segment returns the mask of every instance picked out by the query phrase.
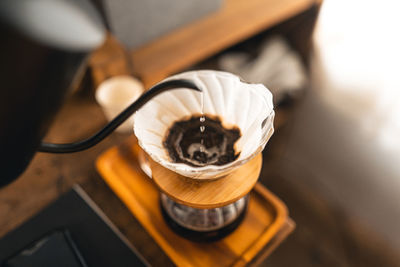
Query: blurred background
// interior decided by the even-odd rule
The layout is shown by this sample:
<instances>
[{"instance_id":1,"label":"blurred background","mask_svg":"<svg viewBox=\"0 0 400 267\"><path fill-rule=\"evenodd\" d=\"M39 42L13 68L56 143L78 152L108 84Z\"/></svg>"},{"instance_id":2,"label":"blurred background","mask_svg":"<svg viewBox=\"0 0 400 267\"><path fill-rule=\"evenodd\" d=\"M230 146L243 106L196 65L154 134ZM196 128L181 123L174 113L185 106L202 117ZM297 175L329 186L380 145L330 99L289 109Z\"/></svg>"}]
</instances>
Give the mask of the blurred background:
<instances>
[{"instance_id":1,"label":"blurred background","mask_svg":"<svg viewBox=\"0 0 400 267\"><path fill-rule=\"evenodd\" d=\"M47 141L67 142L85 137L107 121L99 104L95 100L96 89L103 80L118 75L131 75L138 79L145 88L176 72L204 68L230 71L237 74L247 81L264 83L273 93L277 113L275 134L264 151L264 161L260 181L285 202L297 226L295 230L261 266L400 266L400 37L398 33L400 2L388 0L328 0L320 1L304 0L200 1L178 1L174 4L158 1L97 1L92 1L105 19L108 32L106 43L94 52L83 69L79 85L72 90L46 136ZM153 265L165 263L166 257L122 204L100 178L93 166L98 155L110 146L121 143L132 133L119 131L91 150L68 155L37 154L24 174L15 182L0 190L0 237L15 228L51 201L71 188L72 184L79 183L146 258L154 259ZM24 196L34 196L28 204L24 200Z\"/></svg>"},{"instance_id":2,"label":"blurred background","mask_svg":"<svg viewBox=\"0 0 400 267\"><path fill-rule=\"evenodd\" d=\"M315 200L315 205L321 208L320 218L326 217L326 221L318 221L329 226L311 226L315 229L322 228L320 237L330 235L336 249L321 253L333 258L320 266L398 266L398 253L400 249L400 210L399 206L400 172L399 162L400 112L400 80L398 63L400 59L399 45L400 41L396 28L400 21L398 14L399 4L394 1L335 1L325 0L322 5L313 36L313 48L310 67L310 85L294 114L289 129L285 129L287 135L277 164L281 166L278 176L282 177L282 183L291 183L305 189L304 193ZM306 220L307 214L298 214L294 207L291 211L299 216L298 230L301 231L300 220ZM319 266L322 260L316 253L314 260L315 266ZM324 250L324 247L315 246L316 251ZM304 231L304 235L310 234L311 228ZM279 186L277 178L273 186ZM329 213L324 215L324 210Z\"/></svg>"}]
</instances>

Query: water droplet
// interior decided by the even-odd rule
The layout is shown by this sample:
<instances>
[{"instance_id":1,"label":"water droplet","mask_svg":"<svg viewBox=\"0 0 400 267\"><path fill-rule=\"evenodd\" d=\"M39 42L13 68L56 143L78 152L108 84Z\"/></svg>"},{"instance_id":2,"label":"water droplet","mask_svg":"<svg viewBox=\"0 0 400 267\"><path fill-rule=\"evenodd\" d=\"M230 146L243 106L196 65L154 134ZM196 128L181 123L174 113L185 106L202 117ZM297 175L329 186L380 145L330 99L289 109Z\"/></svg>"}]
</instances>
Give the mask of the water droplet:
<instances>
[{"instance_id":1,"label":"water droplet","mask_svg":"<svg viewBox=\"0 0 400 267\"><path fill-rule=\"evenodd\" d=\"M204 122L205 122L204 109L204 92L201 92L201 108L200 125L201 142L200 151L203 152L204 152L204 144L203 135L205 131L205 127Z\"/></svg>"},{"instance_id":2,"label":"water droplet","mask_svg":"<svg viewBox=\"0 0 400 267\"><path fill-rule=\"evenodd\" d=\"M204 143L204 139L203 138L201 139L200 152L204 153L205 152Z\"/></svg>"}]
</instances>

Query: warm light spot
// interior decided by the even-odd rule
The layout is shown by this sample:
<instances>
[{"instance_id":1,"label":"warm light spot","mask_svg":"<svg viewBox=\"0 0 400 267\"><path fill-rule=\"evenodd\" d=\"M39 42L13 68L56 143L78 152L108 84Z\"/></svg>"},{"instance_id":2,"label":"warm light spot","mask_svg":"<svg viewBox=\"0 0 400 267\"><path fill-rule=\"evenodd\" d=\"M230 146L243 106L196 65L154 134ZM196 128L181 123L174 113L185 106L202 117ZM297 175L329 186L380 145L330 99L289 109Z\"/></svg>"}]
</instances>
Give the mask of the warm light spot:
<instances>
[{"instance_id":1,"label":"warm light spot","mask_svg":"<svg viewBox=\"0 0 400 267\"><path fill-rule=\"evenodd\" d=\"M342 111L355 118L362 124L364 133L369 135L387 149L392 149L400 150L400 17L399 13L400 7L400 1L384 0L380 1L350 0L325 0L322 7L314 38L316 49L315 56L325 80L332 85L321 91L326 100Z\"/></svg>"}]
</instances>

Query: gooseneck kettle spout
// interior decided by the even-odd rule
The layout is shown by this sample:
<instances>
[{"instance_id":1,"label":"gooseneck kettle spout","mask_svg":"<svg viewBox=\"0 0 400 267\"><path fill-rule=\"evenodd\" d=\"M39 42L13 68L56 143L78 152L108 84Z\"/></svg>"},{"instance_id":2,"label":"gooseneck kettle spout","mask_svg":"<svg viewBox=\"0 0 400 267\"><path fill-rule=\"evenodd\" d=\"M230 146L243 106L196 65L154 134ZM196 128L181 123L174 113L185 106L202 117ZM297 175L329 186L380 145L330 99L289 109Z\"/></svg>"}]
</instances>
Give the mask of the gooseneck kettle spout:
<instances>
[{"instance_id":1,"label":"gooseneck kettle spout","mask_svg":"<svg viewBox=\"0 0 400 267\"><path fill-rule=\"evenodd\" d=\"M38 152L60 153L68 153L81 151L89 148L95 145L101 141L106 137L132 115L136 111L139 109L155 96L161 93L166 91L180 88L184 88L196 90L201 92L201 89L195 85L192 81L181 79L177 80L169 80L158 84L154 86L150 89L144 93L134 102L130 105L118 115L103 128L92 136L84 140L78 142L62 144L45 143L43 142L39 145Z\"/></svg>"}]
</instances>

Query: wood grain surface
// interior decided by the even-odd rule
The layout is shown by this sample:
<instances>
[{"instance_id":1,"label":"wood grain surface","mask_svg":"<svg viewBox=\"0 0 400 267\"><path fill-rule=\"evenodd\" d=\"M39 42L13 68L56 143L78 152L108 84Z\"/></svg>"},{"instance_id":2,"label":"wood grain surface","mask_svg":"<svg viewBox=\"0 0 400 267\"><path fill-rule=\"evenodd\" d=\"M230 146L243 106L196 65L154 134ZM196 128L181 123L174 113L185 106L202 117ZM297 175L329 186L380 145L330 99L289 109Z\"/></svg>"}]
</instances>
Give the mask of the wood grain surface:
<instances>
[{"instance_id":1,"label":"wood grain surface","mask_svg":"<svg viewBox=\"0 0 400 267\"><path fill-rule=\"evenodd\" d=\"M164 167L150 159L153 179L155 184L167 195L179 203L196 208L215 208L227 205L238 200L248 194L257 182L262 166L262 156L260 154L248 162L227 175L215 180L206 181L196 180L182 176Z\"/></svg>"},{"instance_id":2,"label":"wood grain surface","mask_svg":"<svg viewBox=\"0 0 400 267\"><path fill-rule=\"evenodd\" d=\"M269 245L252 260L259 266L322 266L326 267L349 266L365 267L388 266L398 266L398 251L393 251L368 229L362 228L358 222L353 222L351 227L346 219L337 215L338 207L332 207L319 192L314 191L302 182L304 177L310 173L294 172L289 176L282 176L282 171L288 168L287 162L282 159L286 141L290 133L290 123L286 127L277 129L264 151L263 166L259 181L285 201L297 225L295 230L266 260L260 256L264 253L270 254ZM171 267L175 266L160 246L104 181L97 172L94 165L96 158L110 147L123 143L128 136L115 133L89 150L65 155L38 153L24 174L11 184L0 189L0 238L17 227L68 190L76 183L80 184L89 195L126 237L153 266ZM90 96L76 95L68 100L54 122L46 140L56 142L66 142L81 139L88 136L106 122L100 108Z\"/></svg>"}]
</instances>

